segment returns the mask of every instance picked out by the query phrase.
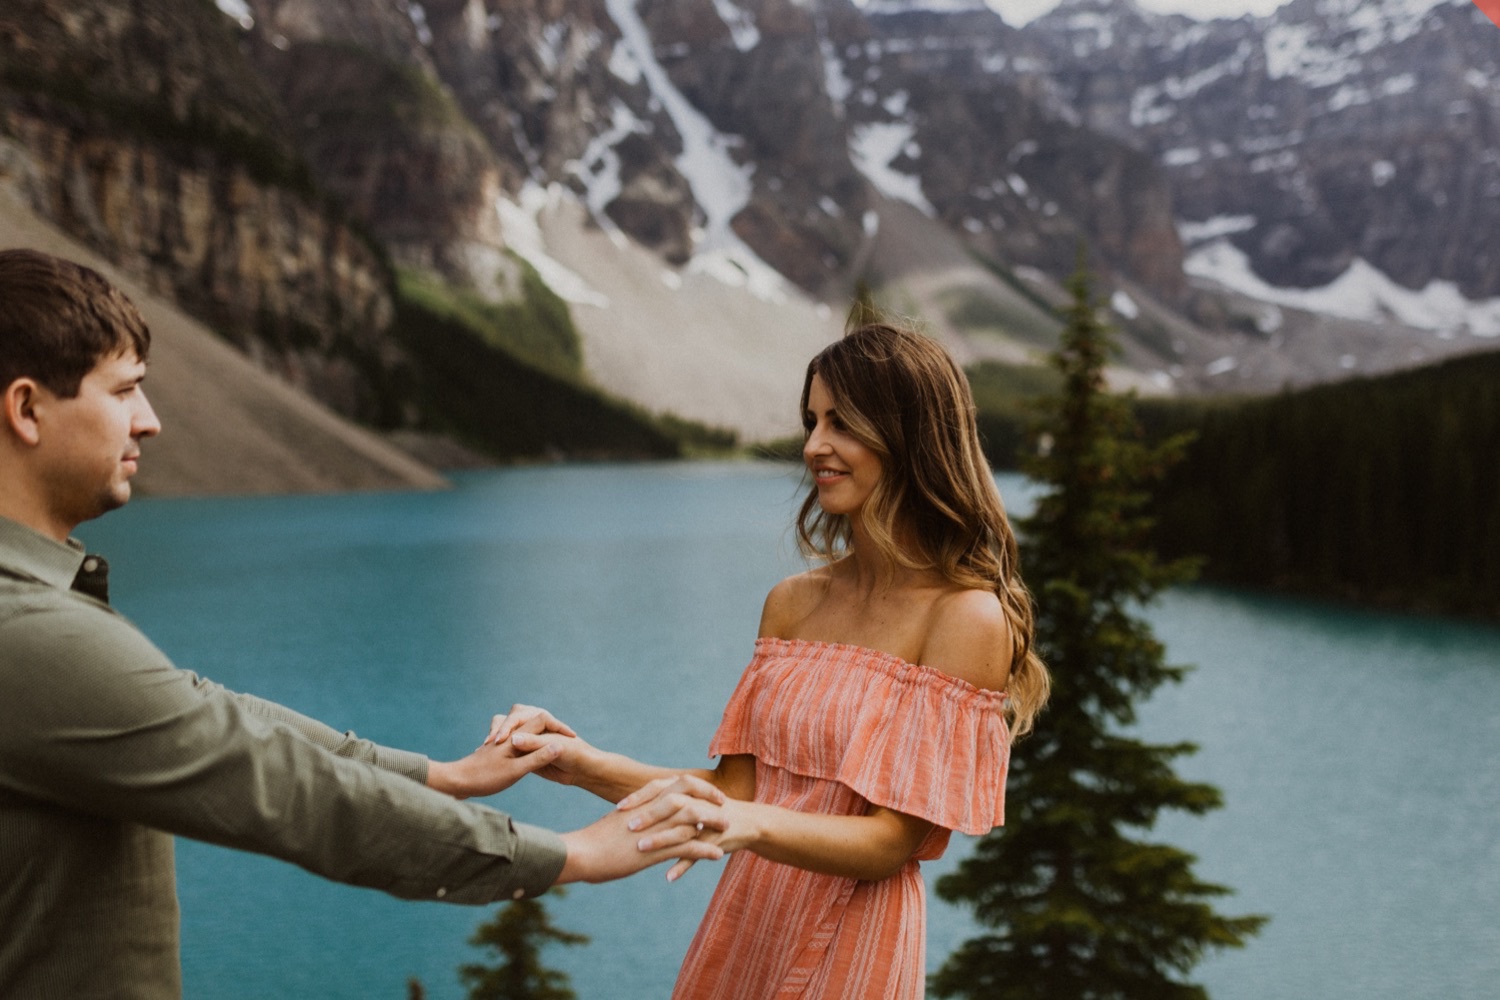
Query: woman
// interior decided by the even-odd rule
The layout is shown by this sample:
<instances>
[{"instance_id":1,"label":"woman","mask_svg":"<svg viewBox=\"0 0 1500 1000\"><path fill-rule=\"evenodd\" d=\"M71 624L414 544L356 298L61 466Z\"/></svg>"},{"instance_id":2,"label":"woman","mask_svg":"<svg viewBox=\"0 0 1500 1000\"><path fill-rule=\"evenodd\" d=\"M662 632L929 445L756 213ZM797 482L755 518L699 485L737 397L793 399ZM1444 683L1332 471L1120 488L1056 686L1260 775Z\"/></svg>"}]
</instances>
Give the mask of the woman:
<instances>
[{"instance_id":1,"label":"woman","mask_svg":"<svg viewBox=\"0 0 1500 1000\"><path fill-rule=\"evenodd\" d=\"M978 440L966 378L936 341L880 322L857 328L811 360L803 387L804 459L813 484L796 523L803 550L823 565L778 583L766 598L755 651L709 748L719 766L695 773L724 792L728 830L703 834L733 853L681 969L673 998L750 998L789 993L821 998L921 998L925 979L925 897L917 862L940 857L953 829L978 835L1003 822L1003 795L1010 739L1027 731L1048 693L1048 674L1031 647L1031 603L1017 573L1016 544ZM562 754L543 774L629 806L647 800L681 772L644 765L556 732L539 736L514 730L533 710L518 706L490 734L525 751L559 743Z\"/></svg>"}]
</instances>

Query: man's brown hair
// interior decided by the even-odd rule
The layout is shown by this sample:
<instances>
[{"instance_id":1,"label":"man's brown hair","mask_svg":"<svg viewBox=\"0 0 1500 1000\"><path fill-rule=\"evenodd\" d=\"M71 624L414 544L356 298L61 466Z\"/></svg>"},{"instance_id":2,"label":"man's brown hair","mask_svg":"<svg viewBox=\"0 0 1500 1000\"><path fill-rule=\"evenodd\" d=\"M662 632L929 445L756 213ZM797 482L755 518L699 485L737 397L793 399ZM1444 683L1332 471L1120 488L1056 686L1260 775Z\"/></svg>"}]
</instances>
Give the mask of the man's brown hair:
<instances>
[{"instance_id":1,"label":"man's brown hair","mask_svg":"<svg viewBox=\"0 0 1500 1000\"><path fill-rule=\"evenodd\" d=\"M134 304L93 269L31 249L0 250L0 390L22 377L32 378L56 395L66 398L76 397L83 379L101 359L131 349L142 362L148 358L150 331Z\"/></svg>"}]
</instances>

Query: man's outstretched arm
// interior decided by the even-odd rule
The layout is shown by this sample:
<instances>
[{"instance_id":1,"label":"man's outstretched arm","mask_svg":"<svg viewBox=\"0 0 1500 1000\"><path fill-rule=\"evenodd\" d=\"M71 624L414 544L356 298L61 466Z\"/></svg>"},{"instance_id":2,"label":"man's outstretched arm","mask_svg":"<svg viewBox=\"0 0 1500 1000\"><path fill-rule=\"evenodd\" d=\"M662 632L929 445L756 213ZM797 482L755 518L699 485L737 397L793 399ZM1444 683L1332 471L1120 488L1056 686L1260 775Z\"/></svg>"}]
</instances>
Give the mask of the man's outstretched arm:
<instances>
[{"instance_id":1,"label":"man's outstretched arm","mask_svg":"<svg viewBox=\"0 0 1500 1000\"><path fill-rule=\"evenodd\" d=\"M2 680L5 725L0 726L0 781L11 791L81 813L132 822L210 842L276 856L338 881L377 888L400 897L478 903L539 893L562 878L598 881L619 876L672 856L713 857L718 849L690 839L698 822L715 823L710 804L674 825L679 841L663 852L635 851L641 835L623 829L614 813L566 840L485 807L457 800L400 774L334 754L280 721L246 710L236 698L179 670L122 618L59 594L60 602L8 622L2 630L11 668Z\"/></svg>"}]
</instances>

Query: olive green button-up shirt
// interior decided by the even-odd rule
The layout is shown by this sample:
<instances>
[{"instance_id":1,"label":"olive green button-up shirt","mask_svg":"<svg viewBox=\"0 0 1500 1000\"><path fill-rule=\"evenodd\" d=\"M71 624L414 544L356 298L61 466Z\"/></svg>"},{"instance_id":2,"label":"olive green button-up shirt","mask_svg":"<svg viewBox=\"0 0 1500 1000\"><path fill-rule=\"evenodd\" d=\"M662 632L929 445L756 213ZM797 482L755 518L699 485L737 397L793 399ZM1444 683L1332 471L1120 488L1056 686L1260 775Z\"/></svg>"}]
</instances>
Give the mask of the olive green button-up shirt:
<instances>
[{"instance_id":1,"label":"olive green button-up shirt","mask_svg":"<svg viewBox=\"0 0 1500 1000\"><path fill-rule=\"evenodd\" d=\"M234 693L175 667L140 632L105 604L70 588L86 556L76 543L64 545L0 517L0 998L173 1000L181 994L172 834L275 856L337 881L379 889L400 897L476 904L544 892L560 874L566 852L558 836L475 804L457 801L425 787L427 758L375 745L266 701Z\"/></svg>"}]
</instances>

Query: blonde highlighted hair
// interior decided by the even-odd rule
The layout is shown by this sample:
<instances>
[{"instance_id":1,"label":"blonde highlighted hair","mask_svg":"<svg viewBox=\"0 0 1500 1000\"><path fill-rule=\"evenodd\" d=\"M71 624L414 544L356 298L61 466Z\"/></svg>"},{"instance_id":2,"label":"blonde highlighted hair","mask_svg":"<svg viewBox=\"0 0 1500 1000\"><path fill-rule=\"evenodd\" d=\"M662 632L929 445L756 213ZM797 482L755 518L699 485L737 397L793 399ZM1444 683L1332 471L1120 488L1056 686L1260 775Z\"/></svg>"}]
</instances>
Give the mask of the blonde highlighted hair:
<instances>
[{"instance_id":1,"label":"blonde highlighted hair","mask_svg":"<svg viewBox=\"0 0 1500 1000\"><path fill-rule=\"evenodd\" d=\"M806 415L812 380L817 375L833 397L846 431L881 457L882 475L859 514L868 538L888 566L937 572L957 586L994 591L1005 612L1012 643L1007 709L1013 739L1029 731L1051 688L1047 670L1032 647L1034 624L1032 600L1018 573L1018 547L979 440L971 391L964 373L937 342L911 330L877 321L862 323L818 354L808 365L800 402ZM813 489L804 500L795 526L803 553L831 561L847 553L853 533L848 517L823 512Z\"/></svg>"}]
</instances>

